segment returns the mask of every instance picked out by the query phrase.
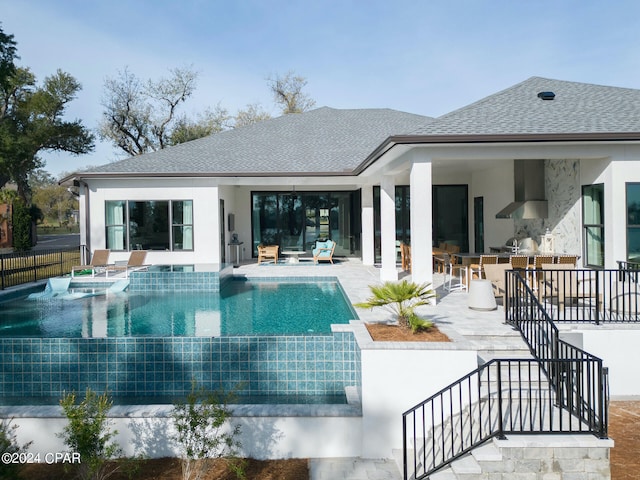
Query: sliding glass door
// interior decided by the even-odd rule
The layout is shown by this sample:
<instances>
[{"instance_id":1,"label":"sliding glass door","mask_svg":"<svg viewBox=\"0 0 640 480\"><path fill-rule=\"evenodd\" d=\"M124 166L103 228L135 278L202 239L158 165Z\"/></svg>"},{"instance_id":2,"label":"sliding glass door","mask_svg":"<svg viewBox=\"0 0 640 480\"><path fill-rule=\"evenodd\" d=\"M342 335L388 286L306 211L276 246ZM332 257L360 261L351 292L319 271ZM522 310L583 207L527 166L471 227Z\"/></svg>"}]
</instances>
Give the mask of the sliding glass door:
<instances>
[{"instance_id":1,"label":"sliding glass door","mask_svg":"<svg viewBox=\"0 0 640 480\"><path fill-rule=\"evenodd\" d=\"M256 249L259 244L270 245L279 245L282 250L286 249L310 251L314 248L316 240L333 239L336 243L335 256L356 256L360 254L360 191L355 191L337 192L252 192L252 235L253 255L256 256Z\"/></svg>"},{"instance_id":2,"label":"sliding glass door","mask_svg":"<svg viewBox=\"0 0 640 480\"><path fill-rule=\"evenodd\" d=\"M433 245L437 245L442 242L459 245L462 251L468 251L469 246L468 223L468 185L433 185L432 203L433 233ZM401 242L409 244L411 240L410 217L410 186L395 186L396 219L396 244ZM374 210L374 247L375 261L380 263L381 255L381 222L380 187L375 185L373 190Z\"/></svg>"}]
</instances>

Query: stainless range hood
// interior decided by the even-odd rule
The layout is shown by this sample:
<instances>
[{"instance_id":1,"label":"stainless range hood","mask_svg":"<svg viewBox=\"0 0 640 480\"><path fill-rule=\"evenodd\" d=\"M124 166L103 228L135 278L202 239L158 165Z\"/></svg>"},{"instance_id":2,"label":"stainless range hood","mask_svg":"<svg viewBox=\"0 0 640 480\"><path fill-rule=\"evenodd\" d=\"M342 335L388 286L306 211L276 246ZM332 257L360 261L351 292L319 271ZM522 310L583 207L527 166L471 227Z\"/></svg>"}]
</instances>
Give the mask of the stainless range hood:
<instances>
[{"instance_id":1,"label":"stainless range hood","mask_svg":"<svg viewBox=\"0 0 640 480\"><path fill-rule=\"evenodd\" d=\"M514 160L514 193L515 201L508 205L496 214L496 218L519 219L526 219L547 218L548 214L548 206L545 196L545 177L544 160Z\"/></svg>"}]
</instances>

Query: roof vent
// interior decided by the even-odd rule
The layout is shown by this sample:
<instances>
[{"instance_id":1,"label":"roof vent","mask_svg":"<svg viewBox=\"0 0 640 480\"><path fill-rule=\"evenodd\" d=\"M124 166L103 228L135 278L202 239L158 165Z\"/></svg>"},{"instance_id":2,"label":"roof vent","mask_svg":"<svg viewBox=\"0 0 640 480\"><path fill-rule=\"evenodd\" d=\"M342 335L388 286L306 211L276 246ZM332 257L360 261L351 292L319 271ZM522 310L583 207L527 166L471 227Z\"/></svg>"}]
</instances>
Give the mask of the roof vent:
<instances>
[{"instance_id":1,"label":"roof vent","mask_svg":"<svg viewBox=\"0 0 640 480\"><path fill-rule=\"evenodd\" d=\"M542 91L544 92L540 92L537 94L538 98L542 99L543 100L553 100L555 97L555 93L550 91Z\"/></svg>"}]
</instances>

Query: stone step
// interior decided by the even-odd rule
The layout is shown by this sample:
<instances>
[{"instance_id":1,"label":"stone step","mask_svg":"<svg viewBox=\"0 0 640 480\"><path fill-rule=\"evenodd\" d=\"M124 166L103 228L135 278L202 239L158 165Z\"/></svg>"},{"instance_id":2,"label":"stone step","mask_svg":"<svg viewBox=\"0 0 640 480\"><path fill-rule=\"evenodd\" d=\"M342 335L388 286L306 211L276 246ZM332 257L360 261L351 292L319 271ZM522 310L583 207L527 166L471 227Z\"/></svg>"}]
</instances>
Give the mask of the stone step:
<instances>
[{"instance_id":1,"label":"stone step","mask_svg":"<svg viewBox=\"0 0 640 480\"><path fill-rule=\"evenodd\" d=\"M447 467L429 476L429 480L458 480L458 477L449 465Z\"/></svg>"},{"instance_id":2,"label":"stone step","mask_svg":"<svg viewBox=\"0 0 640 480\"><path fill-rule=\"evenodd\" d=\"M489 441L471 451L471 454L479 463L484 462L491 462L502 461L503 457L501 452L494 443L493 441Z\"/></svg>"},{"instance_id":3,"label":"stone step","mask_svg":"<svg viewBox=\"0 0 640 480\"><path fill-rule=\"evenodd\" d=\"M454 461L450 466L451 470L458 476L463 475L477 475L482 474L482 467L475 458L471 455L466 455Z\"/></svg>"},{"instance_id":4,"label":"stone step","mask_svg":"<svg viewBox=\"0 0 640 480\"><path fill-rule=\"evenodd\" d=\"M533 359L533 357L528 349L512 348L502 348L498 349L483 349L477 351L478 364L479 366L483 365L491 360L500 359Z\"/></svg>"}]
</instances>

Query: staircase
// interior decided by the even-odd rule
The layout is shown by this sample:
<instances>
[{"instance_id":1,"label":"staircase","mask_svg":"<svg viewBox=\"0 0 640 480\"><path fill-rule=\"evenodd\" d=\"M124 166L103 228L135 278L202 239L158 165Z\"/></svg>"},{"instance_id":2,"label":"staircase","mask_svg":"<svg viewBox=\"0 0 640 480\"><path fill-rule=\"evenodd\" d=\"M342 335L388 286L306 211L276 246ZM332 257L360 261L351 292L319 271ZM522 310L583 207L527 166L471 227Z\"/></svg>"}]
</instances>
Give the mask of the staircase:
<instances>
[{"instance_id":1,"label":"staircase","mask_svg":"<svg viewBox=\"0 0 640 480\"><path fill-rule=\"evenodd\" d=\"M511 311L527 313L521 318L509 318L510 324L495 325L494 331L475 332L471 326L461 334L478 348L478 368L464 377L403 414L403 428L405 444L400 464L405 479L486 479L488 474L496 474L490 478L509 478L517 472L531 472L531 466L522 465L522 450L514 454L511 447L503 446L506 435L572 434L583 433L606 438L606 373L600 359L559 340L557 329L516 272L511 272L518 291L528 293L525 305L516 305ZM550 451L542 451L535 472L558 473L545 467ZM578 451L577 455L584 455L584 451Z\"/></svg>"}]
</instances>

